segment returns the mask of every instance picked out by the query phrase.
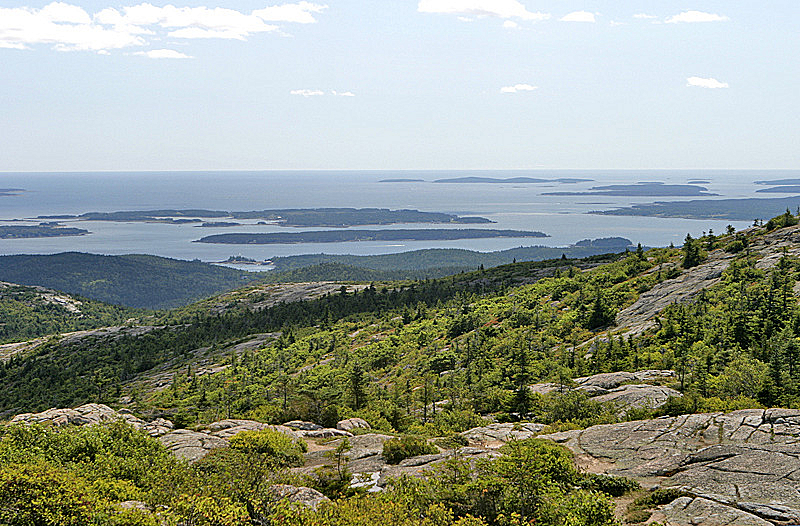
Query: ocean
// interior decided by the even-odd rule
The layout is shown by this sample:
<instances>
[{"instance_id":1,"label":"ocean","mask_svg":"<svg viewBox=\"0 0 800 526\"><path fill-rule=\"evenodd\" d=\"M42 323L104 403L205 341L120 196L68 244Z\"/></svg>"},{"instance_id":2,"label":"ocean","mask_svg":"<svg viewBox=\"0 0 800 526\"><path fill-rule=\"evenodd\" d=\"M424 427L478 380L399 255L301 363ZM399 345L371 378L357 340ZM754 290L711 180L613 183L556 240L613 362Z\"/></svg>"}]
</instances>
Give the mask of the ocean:
<instances>
[{"instance_id":1,"label":"ocean","mask_svg":"<svg viewBox=\"0 0 800 526\"><path fill-rule=\"evenodd\" d=\"M749 222L590 215L585 212L659 201L674 201L699 197L547 196L542 193L558 191L584 191L593 186L654 181L680 185L695 180L710 181L703 185L720 198L753 197L781 197L785 195L755 193L760 187L752 182L761 179L800 178L800 171L648 170L629 171L585 170L532 170L486 171L286 171L216 172L0 173L0 188L21 188L25 192L0 197L0 224L37 224L36 216L131 210L199 208L232 211L258 210L274 208L360 207L403 208L481 216L491 219L495 225L394 225L362 228L468 228L478 227L543 231L552 237L536 239L510 238L446 241L390 242L361 242L272 245L218 245L192 242L202 237L217 233L286 231L286 226L246 224L238 227L202 228L189 224L126 223L81 221L64 223L89 230L89 236L0 240L0 254L47 254L68 251L114 254L142 253L182 259L198 259L214 263L236 254L262 261L277 256L315 253L342 254L381 254L436 247L491 251L530 245L565 246L587 238L622 236L647 246L680 245L688 232L695 236L711 229L721 233L729 223L738 229L749 226ZM497 184L476 183L464 184L432 183L436 179L466 176L505 178L516 177L593 179L584 183ZM419 182L384 183L381 179L423 179Z\"/></svg>"}]
</instances>

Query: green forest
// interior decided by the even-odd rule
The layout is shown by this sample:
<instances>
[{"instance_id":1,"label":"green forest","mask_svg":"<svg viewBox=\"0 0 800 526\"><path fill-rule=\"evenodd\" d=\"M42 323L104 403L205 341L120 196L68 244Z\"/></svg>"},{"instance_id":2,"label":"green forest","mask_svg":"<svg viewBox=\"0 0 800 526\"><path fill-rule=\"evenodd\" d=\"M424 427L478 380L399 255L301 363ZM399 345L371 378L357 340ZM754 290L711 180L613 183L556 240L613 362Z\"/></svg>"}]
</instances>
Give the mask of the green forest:
<instances>
[{"instance_id":1,"label":"green forest","mask_svg":"<svg viewBox=\"0 0 800 526\"><path fill-rule=\"evenodd\" d=\"M800 311L795 293L800 262L779 235L799 220L789 211L747 231L686 236L682 247L643 249L587 259L513 263L435 279L375 282L355 293L346 288L314 299L252 308L260 300L247 288L224 303L208 301L147 315L148 332L46 343L30 353L15 356L0 366L0 412L7 415L98 401L149 418L166 417L179 428L196 429L222 419L247 419L275 425L297 419L331 427L344 418L363 418L374 431L397 437L384 443L383 455L389 462L464 447L462 432L492 422L544 424L543 433L666 416L765 407L800 408ZM376 494L352 487L345 461L350 447L345 439L330 454L330 467L298 472L307 444L270 430L243 432L193 465L176 459L156 440L122 423L86 427L0 426L0 523L14 525L42 524L353 525L379 521L400 525L586 526L644 522L650 509L679 497L680 493L644 490L632 479L590 474L577 469L569 449L538 438L507 442L492 456L476 461L453 455L422 477L400 476ZM635 408L623 412L574 388L575 379L598 373L647 369L676 371L665 385L681 393L657 409ZM690 291L689 300L666 305L643 329L629 332L620 320L624 310L658 287L681 282L706 263L723 262L718 273ZM315 509L282 502L270 489L276 484L308 485L332 500ZM213 357L220 370L198 372L197 353ZM152 389L152 373L171 371L170 382ZM547 382L558 387L545 394L530 386ZM615 510L617 499L626 494L628 512ZM143 507L120 509L119 502L142 501Z\"/></svg>"}]
</instances>

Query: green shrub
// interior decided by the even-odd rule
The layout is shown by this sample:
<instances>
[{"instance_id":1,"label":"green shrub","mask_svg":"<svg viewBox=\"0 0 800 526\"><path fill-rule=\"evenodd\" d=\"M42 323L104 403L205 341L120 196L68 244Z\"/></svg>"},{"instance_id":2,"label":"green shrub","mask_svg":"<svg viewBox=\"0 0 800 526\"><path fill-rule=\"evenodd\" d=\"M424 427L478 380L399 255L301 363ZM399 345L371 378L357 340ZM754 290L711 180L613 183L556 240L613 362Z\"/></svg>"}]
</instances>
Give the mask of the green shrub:
<instances>
[{"instance_id":1,"label":"green shrub","mask_svg":"<svg viewBox=\"0 0 800 526\"><path fill-rule=\"evenodd\" d=\"M581 487L591 490L599 491L614 497L619 497L629 492L639 490L641 487L639 483L634 480L628 478L601 474L594 474L588 473L583 476Z\"/></svg>"},{"instance_id":2,"label":"green shrub","mask_svg":"<svg viewBox=\"0 0 800 526\"><path fill-rule=\"evenodd\" d=\"M383 456L389 464L397 464L404 459L421 455L432 454L438 453L439 449L434 446L422 438L411 436L403 436L405 437L395 438L385 441L383 447Z\"/></svg>"},{"instance_id":3,"label":"green shrub","mask_svg":"<svg viewBox=\"0 0 800 526\"><path fill-rule=\"evenodd\" d=\"M307 445L301 441L296 441L284 434L270 429L256 431L243 431L230 439L230 446L232 450L248 455L259 455L271 460L277 466L301 466L304 461L303 453L307 452Z\"/></svg>"}]
</instances>

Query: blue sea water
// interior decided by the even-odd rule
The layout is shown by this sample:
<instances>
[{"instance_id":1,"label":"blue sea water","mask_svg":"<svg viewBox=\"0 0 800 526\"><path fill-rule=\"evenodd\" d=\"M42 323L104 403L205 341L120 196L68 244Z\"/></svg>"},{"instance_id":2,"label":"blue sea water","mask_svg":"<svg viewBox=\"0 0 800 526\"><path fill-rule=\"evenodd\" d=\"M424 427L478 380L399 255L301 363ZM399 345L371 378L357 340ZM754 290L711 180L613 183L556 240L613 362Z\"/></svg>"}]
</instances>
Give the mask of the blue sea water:
<instances>
[{"instance_id":1,"label":"blue sea water","mask_svg":"<svg viewBox=\"0 0 800 526\"><path fill-rule=\"evenodd\" d=\"M298 171L216 172L0 173L0 188L23 188L19 195L0 196L0 220L31 219L41 215L74 214L97 211L199 208L232 211L257 210L273 208L355 207L411 208L420 210L484 216L496 222L486 228L541 230L552 237L540 239L495 239L405 242L358 242L319 244L260 245L217 245L191 242L214 233L285 231L286 227L250 224L231 228L199 228L190 224L177 225L138 223L86 222L66 223L91 231L90 235L75 237L0 240L0 254L46 254L67 251L79 251L106 254L144 253L176 258L220 261L237 254L261 260L276 256L315 253L380 254L435 247L490 251L530 245L565 246L586 238L621 236L649 246L680 245L687 232L695 236L711 228L720 233L729 222L739 229L749 225L744 222L587 215L588 211L609 209L639 203L697 198L670 198L593 196L547 196L542 193L557 191L583 191L597 185L634 183L640 181L662 181L669 184L683 184L693 180L708 180L704 186L721 198L744 197L781 197L774 194L756 194L755 179L800 178L800 171L710 171L706 170L574 171L517 170L513 171ZM586 178L594 181L574 184L450 184L432 183L436 179L462 176L560 178ZM450 225L392 225L372 228L442 228ZM423 182L382 183L378 181L394 178L423 179Z\"/></svg>"}]
</instances>

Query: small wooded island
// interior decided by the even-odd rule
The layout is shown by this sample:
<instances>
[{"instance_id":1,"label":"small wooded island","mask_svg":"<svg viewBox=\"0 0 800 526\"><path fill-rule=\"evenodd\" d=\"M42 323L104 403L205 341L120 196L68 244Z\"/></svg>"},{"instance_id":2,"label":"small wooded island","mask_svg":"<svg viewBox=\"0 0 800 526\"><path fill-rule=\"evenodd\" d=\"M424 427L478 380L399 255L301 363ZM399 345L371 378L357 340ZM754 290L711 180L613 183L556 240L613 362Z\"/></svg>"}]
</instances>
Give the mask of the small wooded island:
<instances>
[{"instance_id":1,"label":"small wooded island","mask_svg":"<svg viewBox=\"0 0 800 526\"><path fill-rule=\"evenodd\" d=\"M0 226L0 239L13 239L36 238L75 236L85 235L91 233L87 230L78 228L70 228L46 225L28 226L21 226L16 225L12 226Z\"/></svg>"},{"instance_id":2,"label":"small wooded island","mask_svg":"<svg viewBox=\"0 0 800 526\"><path fill-rule=\"evenodd\" d=\"M542 232L534 231L500 230L490 229L395 229L393 230L344 230L270 233L229 233L206 236L196 241L202 243L233 244L285 244L308 243L328 243L366 241L419 241L473 239L484 238L541 238L550 236Z\"/></svg>"},{"instance_id":3,"label":"small wooded island","mask_svg":"<svg viewBox=\"0 0 800 526\"><path fill-rule=\"evenodd\" d=\"M541 195L562 196L582 196L593 195L616 196L640 196L650 197L673 196L714 196L719 194L709 193L707 188L702 186L691 184L666 184L662 182L639 182L635 184L620 184L600 186L594 186L587 191L575 192L550 192L544 193Z\"/></svg>"}]
</instances>

